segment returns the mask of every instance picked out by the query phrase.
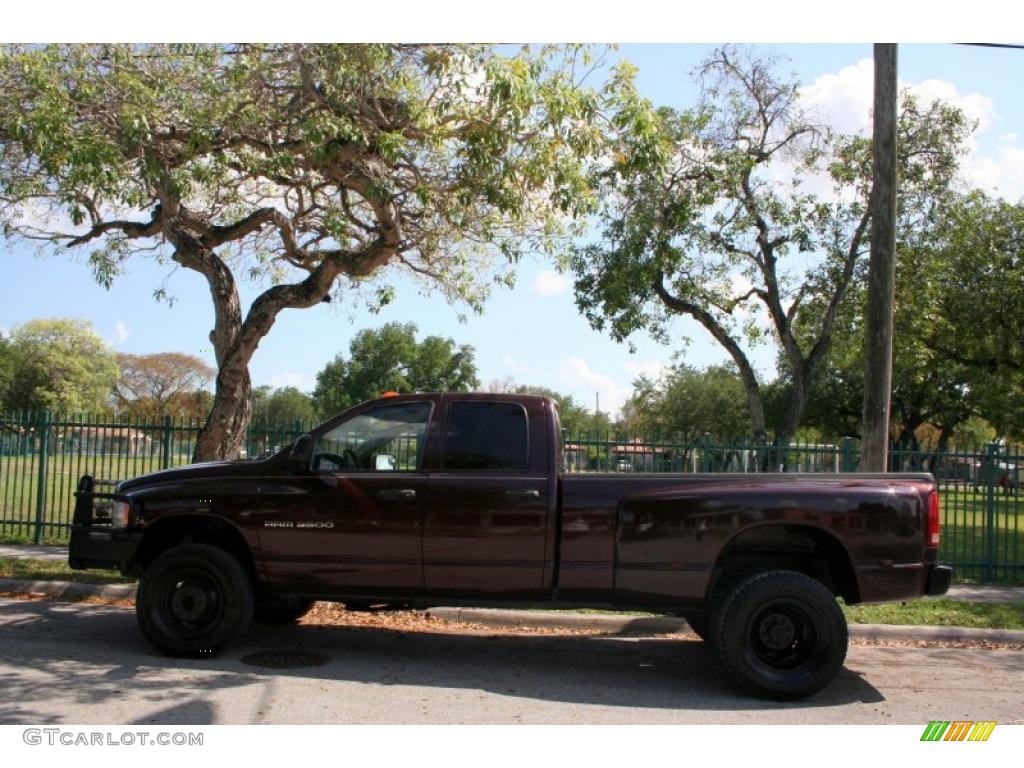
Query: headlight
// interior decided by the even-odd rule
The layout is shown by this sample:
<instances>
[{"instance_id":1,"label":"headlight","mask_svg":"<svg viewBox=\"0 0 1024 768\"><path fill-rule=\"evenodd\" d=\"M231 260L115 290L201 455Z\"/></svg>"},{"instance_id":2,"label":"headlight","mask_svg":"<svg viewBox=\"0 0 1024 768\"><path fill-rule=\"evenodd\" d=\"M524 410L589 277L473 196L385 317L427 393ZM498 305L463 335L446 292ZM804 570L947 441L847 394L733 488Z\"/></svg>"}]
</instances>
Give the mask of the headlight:
<instances>
[{"instance_id":1,"label":"headlight","mask_svg":"<svg viewBox=\"0 0 1024 768\"><path fill-rule=\"evenodd\" d=\"M130 522L131 514L131 503L117 500L113 502L110 515L112 527L117 528L126 528Z\"/></svg>"}]
</instances>

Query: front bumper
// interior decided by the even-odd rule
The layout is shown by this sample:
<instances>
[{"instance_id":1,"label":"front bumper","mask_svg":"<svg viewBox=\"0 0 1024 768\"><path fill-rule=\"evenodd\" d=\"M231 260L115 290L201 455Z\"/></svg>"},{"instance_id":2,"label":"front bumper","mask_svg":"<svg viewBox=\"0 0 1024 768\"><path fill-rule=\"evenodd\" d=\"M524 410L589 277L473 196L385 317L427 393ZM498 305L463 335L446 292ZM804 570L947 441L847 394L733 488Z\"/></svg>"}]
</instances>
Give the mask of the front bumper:
<instances>
[{"instance_id":1,"label":"front bumper","mask_svg":"<svg viewBox=\"0 0 1024 768\"><path fill-rule=\"evenodd\" d=\"M75 570L98 569L110 569L123 570L131 561L142 538L142 532L137 529L114 527L109 511L105 512L103 508L113 501L131 501L126 495L115 493L99 493L93 489L98 485L116 486L116 482L97 480L87 474L80 479L75 495L76 502L69 546L69 567Z\"/></svg>"},{"instance_id":2,"label":"front bumper","mask_svg":"<svg viewBox=\"0 0 1024 768\"><path fill-rule=\"evenodd\" d=\"M100 569L123 570L131 561L142 539L142 531L101 529L89 527L72 528L69 546L69 567L75 570Z\"/></svg>"},{"instance_id":3,"label":"front bumper","mask_svg":"<svg viewBox=\"0 0 1024 768\"><path fill-rule=\"evenodd\" d=\"M952 580L953 572L953 568L949 566L939 565L934 565L930 567L927 578L925 594L929 596L937 596L947 594Z\"/></svg>"}]
</instances>

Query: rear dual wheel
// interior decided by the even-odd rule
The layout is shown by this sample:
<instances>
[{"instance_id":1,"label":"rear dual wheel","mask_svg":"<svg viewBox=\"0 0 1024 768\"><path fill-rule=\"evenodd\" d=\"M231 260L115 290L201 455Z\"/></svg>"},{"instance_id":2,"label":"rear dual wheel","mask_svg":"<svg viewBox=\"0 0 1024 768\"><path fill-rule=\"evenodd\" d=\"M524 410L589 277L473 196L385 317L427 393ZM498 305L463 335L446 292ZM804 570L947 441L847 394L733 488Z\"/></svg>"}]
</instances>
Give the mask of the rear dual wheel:
<instances>
[{"instance_id":1,"label":"rear dual wheel","mask_svg":"<svg viewBox=\"0 0 1024 768\"><path fill-rule=\"evenodd\" d=\"M715 614L710 630L712 643L725 667L738 682L757 694L780 700L793 700L806 697L824 688L837 675L845 660L848 644L848 631L845 617L830 590L817 580L796 571L777 570L757 573L740 582L727 596Z\"/></svg>"}]
</instances>

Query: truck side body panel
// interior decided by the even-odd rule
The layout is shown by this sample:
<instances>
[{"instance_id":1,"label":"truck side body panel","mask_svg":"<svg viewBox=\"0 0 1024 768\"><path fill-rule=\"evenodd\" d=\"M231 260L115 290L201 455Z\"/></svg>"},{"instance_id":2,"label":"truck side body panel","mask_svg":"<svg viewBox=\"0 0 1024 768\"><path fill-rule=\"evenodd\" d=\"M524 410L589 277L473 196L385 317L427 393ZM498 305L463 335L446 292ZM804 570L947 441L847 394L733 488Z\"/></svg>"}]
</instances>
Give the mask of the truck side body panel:
<instances>
[{"instance_id":1,"label":"truck side body panel","mask_svg":"<svg viewBox=\"0 0 1024 768\"><path fill-rule=\"evenodd\" d=\"M72 562L78 567L124 559L129 536L139 538L165 520L188 515L219 518L241 533L252 552L256 575L265 587L327 597L357 596L420 601L502 602L508 601L686 608L704 603L721 559L736 552L771 552L772 541L825 541L831 556L853 566L860 601L897 600L924 594L936 553L925 542L928 502L935 485L930 475L718 474L559 474L560 446L557 415L551 400L528 396L493 394L406 395L362 404L313 431L313 440L362 413L391 404L429 411L418 423L416 462L392 467L359 466L357 470L296 465L286 450L262 461L212 463L163 472L122 483L118 490L132 499L139 516L134 528L114 534L83 525L72 534ZM527 418L521 437L529 443L522 463L499 468L447 465L446 440L472 445L502 438L492 431L469 436L473 423L451 431L449 412L460 403L464 414L493 403L522 409ZM105 537L121 541L107 560L95 555Z\"/></svg>"}]
</instances>

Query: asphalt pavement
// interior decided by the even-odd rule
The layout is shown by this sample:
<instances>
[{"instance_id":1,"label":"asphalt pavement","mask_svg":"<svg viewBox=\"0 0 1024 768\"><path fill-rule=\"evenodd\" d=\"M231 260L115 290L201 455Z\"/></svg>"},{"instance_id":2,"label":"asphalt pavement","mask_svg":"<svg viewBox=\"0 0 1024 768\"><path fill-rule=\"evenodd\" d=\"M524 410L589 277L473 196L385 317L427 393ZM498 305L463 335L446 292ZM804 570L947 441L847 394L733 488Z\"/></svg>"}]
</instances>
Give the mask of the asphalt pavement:
<instances>
[{"instance_id":1,"label":"asphalt pavement","mask_svg":"<svg viewBox=\"0 0 1024 768\"><path fill-rule=\"evenodd\" d=\"M830 687L804 702L780 704L753 698L735 688L706 646L692 637L647 637L466 633L439 623L432 632L396 631L361 627L311 626L253 629L238 648L218 658L187 660L163 658L143 642L130 607L63 602L0 600L0 724L408 723L743 723L920 724L936 719L993 719L1001 724L1024 723L1024 652L1009 650L851 646L846 666ZM242 658L259 651L272 651L281 659L296 651L319 655L319 665L283 670L252 666Z\"/></svg>"}]
</instances>

